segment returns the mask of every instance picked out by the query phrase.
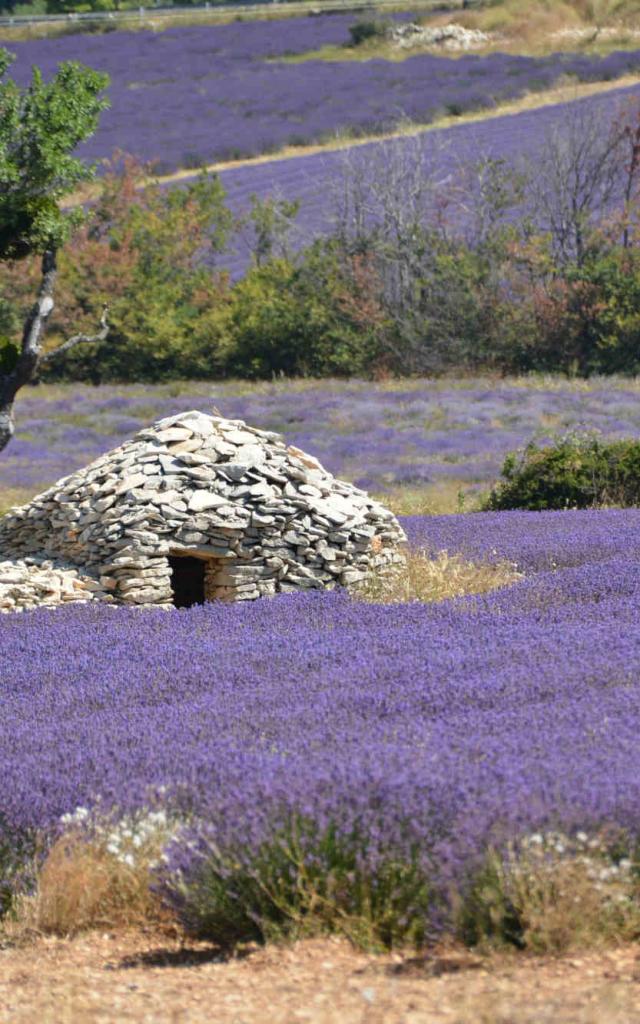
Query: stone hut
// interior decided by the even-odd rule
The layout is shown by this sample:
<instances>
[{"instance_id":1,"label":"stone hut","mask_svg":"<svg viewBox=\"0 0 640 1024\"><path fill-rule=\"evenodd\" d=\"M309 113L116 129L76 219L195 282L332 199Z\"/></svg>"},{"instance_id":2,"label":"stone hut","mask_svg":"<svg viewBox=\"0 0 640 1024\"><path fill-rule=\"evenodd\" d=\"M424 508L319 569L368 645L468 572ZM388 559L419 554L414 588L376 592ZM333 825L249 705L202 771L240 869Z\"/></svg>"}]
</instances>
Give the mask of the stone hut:
<instances>
[{"instance_id":1,"label":"stone hut","mask_svg":"<svg viewBox=\"0 0 640 1024\"><path fill-rule=\"evenodd\" d=\"M0 519L0 611L88 600L139 606L182 607L211 600L248 600L285 591L313 588L358 587L372 571L385 573L402 563L404 535L395 517L361 490L334 478L312 457L285 443L279 435L249 427L243 422L192 411L165 418L81 470L58 481L53 487Z\"/></svg>"}]
</instances>

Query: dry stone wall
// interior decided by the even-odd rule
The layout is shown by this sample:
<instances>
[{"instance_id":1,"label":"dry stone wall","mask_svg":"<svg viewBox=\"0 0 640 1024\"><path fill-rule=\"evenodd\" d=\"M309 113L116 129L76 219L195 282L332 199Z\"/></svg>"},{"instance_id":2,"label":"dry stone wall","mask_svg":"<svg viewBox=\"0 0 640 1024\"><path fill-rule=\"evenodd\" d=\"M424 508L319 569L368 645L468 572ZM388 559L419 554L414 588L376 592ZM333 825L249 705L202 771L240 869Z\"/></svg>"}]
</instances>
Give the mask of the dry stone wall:
<instances>
[{"instance_id":1,"label":"dry stone wall","mask_svg":"<svg viewBox=\"0 0 640 1024\"><path fill-rule=\"evenodd\" d=\"M393 514L358 488L334 478L313 457L285 443L279 435L196 411L166 418L83 469L63 479L24 507L11 510L0 522L0 611L20 605L32 607L35 573L47 572L60 581L60 601L69 593L82 593L85 600L103 600L122 604L171 606L174 596L169 558L182 555L205 559L204 585L205 599L244 600L296 589L360 586L371 572L389 572L403 562L403 533ZM29 574L22 603L18 595L17 571Z\"/></svg>"}]
</instances>

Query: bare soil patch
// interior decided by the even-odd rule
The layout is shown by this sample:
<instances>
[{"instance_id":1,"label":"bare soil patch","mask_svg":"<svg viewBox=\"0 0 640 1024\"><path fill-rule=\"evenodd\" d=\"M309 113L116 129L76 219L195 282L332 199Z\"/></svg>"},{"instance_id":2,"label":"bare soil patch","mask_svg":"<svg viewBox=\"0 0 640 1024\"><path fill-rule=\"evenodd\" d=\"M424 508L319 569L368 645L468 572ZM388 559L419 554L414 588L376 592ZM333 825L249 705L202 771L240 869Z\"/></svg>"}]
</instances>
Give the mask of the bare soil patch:
<instances>
[{"instance_id":1,"label":"bare soil patch","mask_svg":"<svg viewBox=\"0 0 640 1024\"><path fill-rule=\"evenodd\" d=\"M373 956L356 951L343 940L307 940L288 947L251 948L230 959L205 944L182 944L176 939L150 931L111 934L90 934L71 940L40 938L24 946L0 949L0 1020L5 1024L71 1024L125 1022L185 1024L212 1020L219 1024L398 1024L569 1024L632 1024L640 1019L640 953L637 946L557 959L498 956L482 958L460 949L423 956Z\"/></svg>"}]
</instances>

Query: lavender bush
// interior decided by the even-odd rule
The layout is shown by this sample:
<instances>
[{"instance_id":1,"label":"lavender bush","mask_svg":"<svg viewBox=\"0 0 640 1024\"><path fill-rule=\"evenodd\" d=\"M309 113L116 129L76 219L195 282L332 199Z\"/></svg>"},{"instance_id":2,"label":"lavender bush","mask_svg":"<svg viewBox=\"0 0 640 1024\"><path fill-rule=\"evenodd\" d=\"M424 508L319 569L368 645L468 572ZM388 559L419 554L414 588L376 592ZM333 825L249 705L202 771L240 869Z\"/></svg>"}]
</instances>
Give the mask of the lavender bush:
<instances>
[{"instance_id":1,"label":"lavender bush","mask_svg":"<svg viewBox=\"0 0 640 1024\"><path fill-rule=\"evenodd\" d=\"M548 87L568 75L582 81L610 80L638 69L640 60L638 51L618 51L603 57L559 53L537 59L496 53L486 57L467 55L455 59L428 55L413 56L400 63L381 60L334 62L314 60L290 64L280 58L347 41L352 15L327 15L278 21L176 28L157 33L146 31L32 40L11 45L17 56L16 79L24 81L33 62L49 76L60 60L77 59L111 75L111 108L103 117L98 135L81 149L82 155L91 158L108 157L119 148L155 164L159 171L274 151L286 145L315 142L334 135L337 131L380 132L407 118L425 124L440 115L483 108Z\"/></svg>"}]
</instances>

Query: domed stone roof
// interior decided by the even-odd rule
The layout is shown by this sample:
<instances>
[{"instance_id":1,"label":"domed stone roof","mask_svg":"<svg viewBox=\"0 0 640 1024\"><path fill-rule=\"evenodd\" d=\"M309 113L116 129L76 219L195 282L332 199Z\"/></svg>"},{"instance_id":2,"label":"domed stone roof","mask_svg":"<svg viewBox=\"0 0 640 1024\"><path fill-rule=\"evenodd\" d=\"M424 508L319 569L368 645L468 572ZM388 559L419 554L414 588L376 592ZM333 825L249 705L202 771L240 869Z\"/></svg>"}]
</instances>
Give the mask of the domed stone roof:
<instances>
[{"instance_id":1,"label":"domed stone roof","mask_svg":"<svg viewBox=\"0 0 640 1024\"><path fill-rule=\"evenodd\" d=\"M55 603L58 589L62 600L89 599L131 604L186 605L212 599L249 599L288 590L360 585L372 571L384 572L402 560L403 533L394 515L360 489L332 477L315 458L286 443L279 435L248 426L243 422L192 411L165 418L79 471L63 479L25 506L9 511L0 525L0 610L39 603L31 590L27 599L19 575L49 572L54 595L46 603Z\"/></svg>"}]
</instances>

